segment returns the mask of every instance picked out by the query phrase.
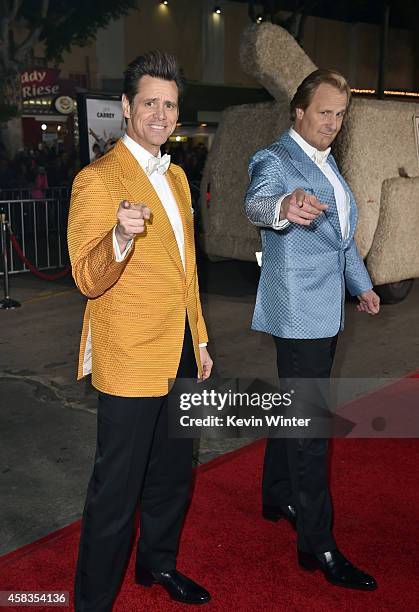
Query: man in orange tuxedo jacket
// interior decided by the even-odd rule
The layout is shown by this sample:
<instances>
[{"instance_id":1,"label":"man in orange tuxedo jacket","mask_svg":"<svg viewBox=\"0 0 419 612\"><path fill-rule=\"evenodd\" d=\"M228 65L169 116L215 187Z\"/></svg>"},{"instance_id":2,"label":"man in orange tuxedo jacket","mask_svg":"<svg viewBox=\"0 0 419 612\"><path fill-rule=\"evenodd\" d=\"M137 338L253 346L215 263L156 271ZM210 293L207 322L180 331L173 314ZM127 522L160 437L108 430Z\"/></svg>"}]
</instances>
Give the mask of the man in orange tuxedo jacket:
<instances>
[{"instance_id":1,"label":"man in orange tuxedo jacket","mask_svg":"<svg viewBox=\"0 0 419 612\"><path fill-rule=\"evenodd\" d=\"M125 135L108 154L83 169L75 179L72 192L68 231L68 241L74 279L81 292L88 297L83 326L78 373L79 378L91 372L93 384L99 393L96 455L84 509L75 584L75 610L103 612L111 610L129 554L136 507L140 500L140 537L137 548L136 582L144 586L160 583L173 599L186 603L205 604L211 597L206 590L176 570L176 558L180 531L188 498L192 466L192 440L168 438L167 395L171 378L208 378L213 364L205 345L208 340L200 303L194 247L193 214L187 178L181 168L170 163L169 155L161 157L160 147L174 131L178 117L178 98L181 82L175 57L164 53L150 52L132 61L125 74L122 104L127 127Z\"/></svg>"}]
</instances>

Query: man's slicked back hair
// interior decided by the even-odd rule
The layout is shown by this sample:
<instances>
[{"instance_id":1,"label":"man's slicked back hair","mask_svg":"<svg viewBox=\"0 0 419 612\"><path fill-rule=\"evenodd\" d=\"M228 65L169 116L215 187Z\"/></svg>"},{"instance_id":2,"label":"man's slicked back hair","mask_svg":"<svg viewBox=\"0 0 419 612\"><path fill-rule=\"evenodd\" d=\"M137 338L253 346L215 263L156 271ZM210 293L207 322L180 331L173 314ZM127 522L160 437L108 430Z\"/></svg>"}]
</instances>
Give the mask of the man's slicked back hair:
<instances>
[{"instance_id":1,"label":"man's slicked back hair","mask_svg":"<svg viewBox=\"0 0 419 612\"><path fill-rule=\"evenodd\" d=\"M124 74L124 79L123 92L128 99L130 106L132 105L134 98L138 91L138 85L140 78L147 75L151 77L157 78L169 81L175 81L178 88L179 98L183 89L183 79L182 74L175 56L171 54L157 50L152 50L139 56L129 64Z\"/></svg>"},{"instance_id":2,"label":"man's slicked back hair","mask_svg":"<svg viewBox=\"0 0 419 612\"><path fill-rule=\"evenodd\" d=\"M347 107L349 104L351 96L351 91L348 83L343 75L334 70L318 69L307 76L300 84L290 104L290 109L291 121L294 122L296 117L296 109L300 108L304 110L309 106L316 91L320 84L324 83L333 86L341 92L347 94Z\"/></svg>"}]
</instances>

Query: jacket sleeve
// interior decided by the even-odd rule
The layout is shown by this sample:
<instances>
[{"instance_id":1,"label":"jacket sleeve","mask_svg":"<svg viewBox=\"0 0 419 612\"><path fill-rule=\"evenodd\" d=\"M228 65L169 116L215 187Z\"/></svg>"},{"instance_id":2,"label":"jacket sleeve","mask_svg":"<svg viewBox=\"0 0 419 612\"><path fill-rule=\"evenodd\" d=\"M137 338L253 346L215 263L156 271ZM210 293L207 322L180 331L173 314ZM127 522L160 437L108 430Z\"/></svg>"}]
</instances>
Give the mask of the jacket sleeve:
<instances>
[{"instance_id":1,"label":"jacket sleeve","mask_svg":"<svg viewBox=\"0 0 419 612\"><path fill-rule=\"evenodd\" d=\"M116 262L113 246L113 229L116 223L116 212L115 205L104 183L95 170L90 167L85 167L75 178L72 189L68 226L68 246L73 276L77 286L83 294L90 298L95 298L99 296L116 283L130 258L134 248L122 262Z\"/></svg>"},{"instance_id":2,"label":"jacket sleeve","mask_svg":"<svg viewBox=\"0 0 419 612\"><path fill-rule=\"evenodd\" d=\"M247 189L245 197L245 212L248 218L254 225L264 227L272 227L274 223L279 199L287 193L283 178L283 172L281 163L273 153L266 149L258 152L250 159L249 168L250 183Z\"/></svg>"},{"instance_id":3,"label":"jacket sleeve","mask_svg":"<svg viewBox=\"0 0 419 612\"><path fill-rule=\"evenodd\" d=\"M371 289L373 285L365 265L359 253L354 239L352 238L347 249L345 251L345 270L344 274L345 278L345 282L349 293L353 296L359 295L363 292Z\"/></svg>"},{"instance_id":4,"label":"jacket sleeve","mask_svg":"<svg viewBox=\"0 0 419 612\"><path fill-rule=\"evenodd\" d=\"M197 314L198 343L208 343L208 336L205 322L203 316L200 297L198 278L197 269L195 265L194 282L194 289L196 298Z\"/></svg>"}]
</instances>

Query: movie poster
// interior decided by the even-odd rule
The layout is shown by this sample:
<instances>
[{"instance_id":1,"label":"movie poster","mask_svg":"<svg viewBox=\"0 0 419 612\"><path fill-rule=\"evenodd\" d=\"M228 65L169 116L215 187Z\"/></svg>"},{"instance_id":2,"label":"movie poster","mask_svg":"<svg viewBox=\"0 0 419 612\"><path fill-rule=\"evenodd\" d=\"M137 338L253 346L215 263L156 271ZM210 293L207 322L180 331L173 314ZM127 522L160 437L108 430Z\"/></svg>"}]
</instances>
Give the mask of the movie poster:
<instances>
[{"instance_id":1,"label":"movie poster","mask_svg":"<svg viewBox=\"0 0 419 612\"><path fill-rule=\"evenodd\" d=\"M117 141L123 134L125 125L119 96L94 95L84 94L78 95L78 106L79 124L81 156L82 164L85 165L102 156L114 146Z\"/></svg>"}]
</instances>

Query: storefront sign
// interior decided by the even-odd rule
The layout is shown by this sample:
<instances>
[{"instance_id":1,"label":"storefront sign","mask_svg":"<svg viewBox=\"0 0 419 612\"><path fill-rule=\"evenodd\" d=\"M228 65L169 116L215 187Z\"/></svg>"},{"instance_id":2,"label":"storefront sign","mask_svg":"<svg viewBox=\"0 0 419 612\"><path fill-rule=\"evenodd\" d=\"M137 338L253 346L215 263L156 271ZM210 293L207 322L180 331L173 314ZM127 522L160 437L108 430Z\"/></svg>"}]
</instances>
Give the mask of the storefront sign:
<instances>
[{"instance_id":1,"label":"storefront sign","mask_svg":"<svg viewBox=\"0 0 419 612\"><path fill-rule=\"evenodd\" d=\"M60 91L60 85L58 80L59 70L57 69L45 68L34 68L21 72L21 85L22 99L24 100L55 96L59 95Z\"/></svg>"}]
</instances>

